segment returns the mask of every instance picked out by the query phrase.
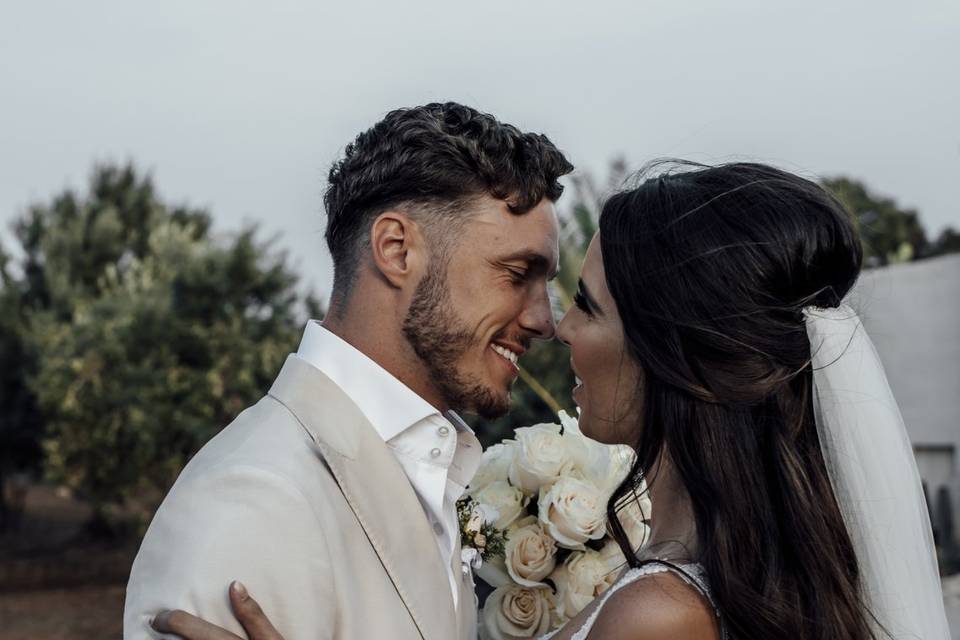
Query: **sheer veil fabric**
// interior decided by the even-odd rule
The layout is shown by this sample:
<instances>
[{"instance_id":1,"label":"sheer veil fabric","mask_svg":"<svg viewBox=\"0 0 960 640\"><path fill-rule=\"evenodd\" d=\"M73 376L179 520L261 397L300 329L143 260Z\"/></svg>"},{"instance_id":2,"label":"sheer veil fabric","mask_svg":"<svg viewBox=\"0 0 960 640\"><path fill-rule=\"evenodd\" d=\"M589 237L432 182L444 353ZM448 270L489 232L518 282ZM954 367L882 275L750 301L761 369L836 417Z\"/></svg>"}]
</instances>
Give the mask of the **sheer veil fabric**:
<instances>
[{"instance_id":1,"label":"sheer veil fabric","mask_svg":"<svg viewBox=\"0 0 960 640\"><path fill-rule=\"evenodd\" d=\"M949 640L950 634L945 615L932 533L921 481L904 423L874 346L854 309L845 304L829 309L809 307L803 311L811 347L813 374L815 419L830 479L860 564L865 603L882 627L896 638L915 638L925 640Z\"/></svg>"}]
</instances>

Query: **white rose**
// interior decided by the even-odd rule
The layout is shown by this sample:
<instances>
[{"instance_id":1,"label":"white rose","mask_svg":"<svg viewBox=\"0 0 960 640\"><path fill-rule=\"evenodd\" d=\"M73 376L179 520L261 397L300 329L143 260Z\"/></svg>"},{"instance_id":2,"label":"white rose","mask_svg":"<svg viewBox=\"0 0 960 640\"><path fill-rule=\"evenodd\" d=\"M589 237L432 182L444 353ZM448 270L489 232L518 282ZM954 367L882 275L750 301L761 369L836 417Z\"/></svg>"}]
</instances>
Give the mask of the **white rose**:
<instances>
[{"instance_id":1,"label":"white rose","mask_svg":"<svg viewBox=\"0 0 960 640\"><path fill-rule=\"evenodd\" d=\"M574 552L567 559L550 577L557 588L555 608L558 620L564 622L574 617L585 607L610 586L616 580L616 574L608 567L608 563L601 553L591 550L581 552Z\"/></svg>"},{"instance_id":2,"label":"white rose","mask_svg":"<svg viewBox=\"0 0 960 640\"><path fill-rule=\"evenodd\" d=\"M558 416L560 423L564 430L564 435L573 434L582 435L578 422L578 418L572 417L564 410L560 410Z\"/></svg>"},{"instance_id":3,"label":"white rose","mask_svg":"<svg viewBox=\"0 0 960 640\"><path fill-rule=\"evenodd\" d=\"M651 504L646 494L635 497L628 493L617 506L617 517L627 536L632 548L636 551L646 542L649 535L649 527L647 523L651 513Z\"/></svg>"},{"instance_id":4,"label":"white rose","mask_svg":"<svg viewBox=\"0 0 960 640\"><path fill-rule=\"evenodd\" d=\"M498 588L487 598L482 614L482 622L486 636L494 640L511 640L536 637L544 634L550 629L553 595L549 588L533 588L510 584Z\"/></svg>"},{"instance_id":5,"label":"white rose","mask_svg":"<svg viewBox=\"0 0 960 640\"><path fill-rule=\"evenodd\" d=\"M605 480L600 486L607 491L610 496L626 477L632 467L636 457L635 451L630 447L626 445L614 445L606 447L608 451L608 458L607 472Z\"/></svg>"},{"instance_id":6,"label":"white rose","mask_svg":"<svg viewBox=\"0 0 960 640\"><path fill-rule=\"evenodd\" d=\"M605 445L586 436L580 431L578 420L561 411L558 415L564 430L564 436L580 442L574 466L571 473L589 480L609 496L626 476L635 458L635 451L627 445Z\"/></svg>"},{"instance_id":7,"label":"white rose","mask_svg":"<svg viewBox=\"0 0 960 640\"><path fill-rule=\"evenodd\" d=\"M473 496L475 500L496 510L500 518L492 525L498 529L505 529L521 516L529 500L519 489L502 480L492 482L481 489Z\"/></svg>"},{"instance_id":8,"label":"white rose","mask_svg":"<svg viewBox=\"0 0 960 640\"><path fill-rule=\"evenodd\" d=\"M490 557L482 562L481 566L476 571L476 575L489 585L495 588L510 584L512 584L511 578L507 572L503 556L496 555Z\"/></svg>"},{"instance_id":9,"label":"white rose","mask_svg":"<svg viewBox=\"0 0 960 640\"><path fill-rule=\"evenodd\" d=\"M508 472L515 453L515 442L507 440L502 443L496 444L486 449L482 454L478 468L468 485L468 493L472 495L492 482L508 479Z\"/></svg>"},{"instance_id":10,"label":"white rose","mask_svg":"<svg viewBox=\"0 0 960 640\"><path fill-rule=\"evenodd\" d=\"M613 540L607 540L604 546L599 553L609 570L616 572L618 569L622 569L626 563L626 559L618 543Z\"/></svg>"},{"instance_id":11,"label":"white rose","mask_svg":"<svg viewBox=\"0 0 960 640\"><path fill-rule=\"evenodd\" d=\"M598 488L588 481L573 477L562 477L548 490L541 489L539 500L539 519L544 528L557 542L560 546L572 549L583 549L583 543L590 539L599 539L604 536L606 519L606 501Z\"/></svg>"},{"instance_id":12,"label":"white rose","mask_svg":"<svg viewBox=\"0 0 960 640\"><path fill-rule=\"evenodd\" d=\"M560 426L555 424L539 424L534 426L518 428L515 432L516 442L515 454L509 469L509 481L529 495L536 495L543 486L549 486L562 476L569 474L572 469L580 463L583 456L582 437L560 435Z\"/></svg>"},{"instance_id":13,"label":"white rose","mask_svg":"<svg viewBox=\"0 0 960 640\"><path fill-rule=\"evenodd\" d=\"M523 527L529 526L538 522L538 517L531 515L527 515L513 522L510 527L507 528L506 532L508 537L512 535L517 530Z\"/></svg>"},{"instance_id":14,"label":"white rose","mask_svg":"<svg viewBox=\"0 0 960 640\"><path fill-rule=\"evenodd\" d=\"M542 582L553 570L556 565L556 543L542 528L538 521L534 523L512 531L508 536L505 546L505 563L509 574L517 584L530 587L539 586L545 586Z\"/></svg>"}]
</instances>

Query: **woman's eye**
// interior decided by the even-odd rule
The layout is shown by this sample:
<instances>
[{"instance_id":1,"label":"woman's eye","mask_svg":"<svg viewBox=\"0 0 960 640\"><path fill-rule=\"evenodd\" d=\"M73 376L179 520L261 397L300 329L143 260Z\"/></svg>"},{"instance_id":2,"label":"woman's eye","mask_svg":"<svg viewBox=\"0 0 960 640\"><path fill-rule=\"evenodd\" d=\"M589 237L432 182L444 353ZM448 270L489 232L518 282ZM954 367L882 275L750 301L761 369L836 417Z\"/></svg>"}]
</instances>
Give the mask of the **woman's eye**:
<instances>
[{"instance_id":1,"label":"woman's eye","mask_svg":"<svg viewBox=\"0 0 960 640\"><path fill-rule=\"evenodd\" d=\"M592 318L593 313L588 304L585 298L579 290L574 296L574 302L576 306L588 316Z\"/></svg>"}]
</instances>

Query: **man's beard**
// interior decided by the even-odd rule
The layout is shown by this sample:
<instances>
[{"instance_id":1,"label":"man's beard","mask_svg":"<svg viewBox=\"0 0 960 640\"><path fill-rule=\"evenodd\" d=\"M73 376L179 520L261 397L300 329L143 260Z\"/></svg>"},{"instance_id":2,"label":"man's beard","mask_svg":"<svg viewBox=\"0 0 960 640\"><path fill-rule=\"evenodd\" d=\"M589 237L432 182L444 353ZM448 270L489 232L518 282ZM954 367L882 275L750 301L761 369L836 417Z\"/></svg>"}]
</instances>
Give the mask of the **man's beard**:
<instances>
[{"instance_id":1,"label":"man's beard","mask_svg":"<svg viewBox=\"0 0 960 640\"><path fill-rule=\"evenodd\" d=\"M446 284L446 268L429 273L418 284L402 326L405 337L427 369L432 381L451 408L472 411L487 419L497 418L507 413L510 401L509 393L499 393L485 385L478 378L458 371L457 365L466 353L477 344L477 339L454 312Z\"/></svg>"}]
</instances>

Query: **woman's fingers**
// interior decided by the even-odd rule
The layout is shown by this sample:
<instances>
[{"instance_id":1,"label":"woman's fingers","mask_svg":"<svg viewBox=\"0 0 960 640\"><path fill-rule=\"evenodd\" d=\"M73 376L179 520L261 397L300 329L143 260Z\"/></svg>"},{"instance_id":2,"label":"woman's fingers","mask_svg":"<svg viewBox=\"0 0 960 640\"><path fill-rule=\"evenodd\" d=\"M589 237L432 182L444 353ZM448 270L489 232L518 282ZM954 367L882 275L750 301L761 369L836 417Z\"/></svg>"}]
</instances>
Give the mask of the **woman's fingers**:
<instances>
[{"instance_id":1,"label":"woman's fingers","mask_svg":"<svg viewBox=\"0 0 960 640\"><path fill-rule=\"evenodd\" d=\"M174 634L180 636L186 640L245 640L228 631L203 620L181 610L167 610L159 613L150 623L152 628L160 632Z\"/></svg>"},{"instance_id":2,"label":"woman's fingers","mask_svg":"<svg viewBox=\"0 0 960 640\"><path fill-rule=\"evenodd\" d=\"M259 605L249 594L243 584L235 580L229 587L229 595L234 614L246 631L250 640L284 640L266 616Z\"/></svg>"}]
</instances>

